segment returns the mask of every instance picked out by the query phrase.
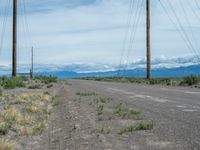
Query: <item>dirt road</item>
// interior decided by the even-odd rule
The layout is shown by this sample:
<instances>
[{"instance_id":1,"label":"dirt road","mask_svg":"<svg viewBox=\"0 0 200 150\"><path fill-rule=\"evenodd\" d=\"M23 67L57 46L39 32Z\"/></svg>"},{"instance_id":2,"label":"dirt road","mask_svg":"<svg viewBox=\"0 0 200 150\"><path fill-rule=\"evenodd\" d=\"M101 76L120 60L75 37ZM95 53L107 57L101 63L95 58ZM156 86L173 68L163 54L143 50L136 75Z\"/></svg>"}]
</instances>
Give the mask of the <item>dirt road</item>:
<instances>
[{"instance_id":1,"label":"dirt road","mask_svg":"<svg viewBox=\"0 0 200 150\"><path fill-rule=\"evenodd\" d=\"M72 150L102 150L107 149L120 150L124 149L143 150L172 150L176 149L181 150L200 150L200 89L180 88L163 87L121 83L112 83L77 80L61 81L53 91L57 96L59 103L49 122L48 130L42 138L40 149L59 150L63 150L67 149Z\"/></svg>"}]
</instances>

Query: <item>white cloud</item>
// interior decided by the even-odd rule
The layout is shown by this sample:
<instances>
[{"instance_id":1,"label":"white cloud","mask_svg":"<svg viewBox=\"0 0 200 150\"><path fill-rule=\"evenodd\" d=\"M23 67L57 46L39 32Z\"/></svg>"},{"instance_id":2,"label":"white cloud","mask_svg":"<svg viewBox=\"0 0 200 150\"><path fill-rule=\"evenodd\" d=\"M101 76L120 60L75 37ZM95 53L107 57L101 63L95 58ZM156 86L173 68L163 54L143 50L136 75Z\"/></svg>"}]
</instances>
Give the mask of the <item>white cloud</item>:
<instances>
[{"instance_id":1,"label":"white cloud","mask_svg":"<svg viewBox=\"0 0 200 150\"><path fill-rule=\"evenodd\" d=\"M29 21L33 43L35 50L35 59L36 63L53 64L67 64L77 62L87 63L89 62L109 64L119 64L121 55L124 36L126 28L127 17L129 9L130 0L98 0L94 1L90 0L75 1L69 0L68 1L64 0L55 1L51 0L47 0L43 1L32 1L28 3L33 7L28 7L30 11L27 17ZM169 20L157 1L152 1L152 57L156 57L162 55L168 56L168 57L191 53ZM134 40L133 47L130 52L125 51L125 56L123 59L129 62L141 58L145 57L145 7L143 4L143 10L142 21L138 29L136 36L136 40ZM179 0L170 0L176 10L179 17L183 21L183 25L192 40L191 31L189 30L193 30L196 38L198 39L200 34L200 28L198 20L195 18L194 13L187 4L186 0L182 1L186 7L189 18L192 28L188 29L183 12L179 4ZM21 63L29 63L30 53L29 49L33 45L29 45L28 49L23 48L25 45L25 37L21 36L23 33L22 26L19 26L19 61ZM11 33L10 35L11 30L6 30L6 39L3 51L0 57L0 63L10 63L11 59ZM196 6L191 3L196 13L200 14ZM168 7L166 7L170 14L172 13ZM11 17L8 25L11 25ZM166 4L166 0L161 0ZM126 46L127 50L130 46ZM1 15L0 20L3 20ZM6 27L11 29L11 26Z\"/></svg>"}]
</instances>

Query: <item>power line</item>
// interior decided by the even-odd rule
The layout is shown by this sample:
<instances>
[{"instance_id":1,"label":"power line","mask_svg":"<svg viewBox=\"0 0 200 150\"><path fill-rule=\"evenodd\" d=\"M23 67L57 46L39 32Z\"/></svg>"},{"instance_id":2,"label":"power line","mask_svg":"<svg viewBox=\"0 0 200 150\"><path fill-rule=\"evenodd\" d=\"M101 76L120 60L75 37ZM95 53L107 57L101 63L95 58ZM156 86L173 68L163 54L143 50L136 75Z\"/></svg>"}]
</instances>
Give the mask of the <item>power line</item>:
<instances>
[{"instance_id":1,"label":"power line","mask_svg":"<svg viewBox=\"0 0 200 150\"><path fill-rule=\"evenodd\" d=\"M198 0L195 0L195 3L198 9L200 10L200 6L198 2L196 1Z\"/></svg>"},{"instance_id":2,"label":"power line","mask_svg":"<svg viewBox=\"0 0 200 150\"><path fill-rule=\"evenodd\" d=\"M134 0L131 0L130 3L129 13L128 14L126 26L127 28L126 29L124 38L123 42L122 46L123 44L122 49L122 51L120 59L119 68L117 77L118 76L119 76L121 69L120 71L121 67L123 58L125 53L126 47L126 43L128 38L130 27L132 16L134 8Z\"/></svg>"},{"instance_id":3,"label":"power line","mask_svg":"<svg viewBox=\"0 0 200 150\"><path fill-rule=\"evenodd\" d=\"M2 25L1 39L0 42L0 54L1 54L3 47L4 39L6 30L8 17L9 13L9 9L11 5L11 0L8 0L6 4L5 11L5 15L3 12L4 17Z\"/></svg>"},{"instance_id":4,"label":"power line","mask_svg":"<svg viewBox=\"0 0 200 150\"><path fill-rule=\"evenodd\" d=\"M170 2L171 1L166 1L170 4L168 5L171 6L172 11L177 21L178 25L177 25L168 12L167 9L161 0L158 0L161 6L165 12L172 23L174 25L181 36L181 37L185 42L189 49L190 50L194 52L196 54L195 50L193 46L186 33L185 32L185 31L175 11ZM197 58L200 60L199 56L197 54Z\"/></svg>"},{"instance_id":5,"label":"power line","mask_svg":"<svg viewBox=\"0 0 200 150\"><path fill-rule=\"evenodd\" d=\"M191 8L192 12L199 22L200 22L200 17L198 13L194 10L192 4L191 5L190 0L185 1L187 2L189 7ZM198 6L198 5L197 4L197 6Z\"/></svg>"},{"instance_id":6,"label":"power line","mask_svg":"<svg viewBox=\"0 0 200 150\"><path fill-rule=\"evenodd\" d=\"M196 51L195 51L198 56L200 54L198 50L198 44L196 38L195 38L193 30L188 17L187 11L185 10L185 6L183 4L181 0L179 0L181 7L182 7L186 22L187 23L190 30L190 32L196 47Z\"/></svg>"},{"instance_id":7,"label":"power line","mask_svg":"<svg viewBox=\"0 0 200 150\"><path fill-rule=\"evenodd\" d=\"M135 8L136 6L135 11L132 15L132 16L134 19L132 24L130 24L130 26L132 30L129 31L131 31L130 34L129 43L128 47L126 51L127 51L126 57L125 58L129 57L129 54L134 42L135 38L135 34L137 30L137 27L141 12L143 1L141 2L141 0L137 0L137 2L135 6ZM124 66L124 68L121 68L120 69L118 73L118 76L122 70L123 69L124 71L126 67L127 69L127 62ZM122 65L121 67L123 67ZM124 56L123 57L124 59Z\"/></svg>"},{"instance_id":8,"label":"power line","mask_svg":"<svg viewBox=\"0 0 200 150\"><path fill-rule=\"evenodd\" d=\"M136 42L136 34L138 30L139 25L142 17L140 16L142 16L142 12L144 11L141 11L145 9L142 9L144 5L144 1L146 0L142 0L141 3L140 8L139 6L139 11L136 17L136 20L134 26L136 28L133 28L133 32L132 36L130 40L130 44L127 54L127 64L125 65L124 72L126 70L129 64L129 61L130 53L133 49L134 51L134 46Z\"/></svg>"},{"instance_id":9,"label":"power line","mask_svg":"<svg viewBox=\"0 0 200 150\"><path fill-rule=\"evenodd\" d=\"M193 45L188 36L184 29L184 28L179 18L178 17L178 16L175 11L170 1L167 1L169 5L170 6L173 13L178 23L181 30L182 30L183 34L185 37L192 50L197 56L199 60L200 63L200 58L197 54L196 50Z\"/></svg>"}]
</instances>

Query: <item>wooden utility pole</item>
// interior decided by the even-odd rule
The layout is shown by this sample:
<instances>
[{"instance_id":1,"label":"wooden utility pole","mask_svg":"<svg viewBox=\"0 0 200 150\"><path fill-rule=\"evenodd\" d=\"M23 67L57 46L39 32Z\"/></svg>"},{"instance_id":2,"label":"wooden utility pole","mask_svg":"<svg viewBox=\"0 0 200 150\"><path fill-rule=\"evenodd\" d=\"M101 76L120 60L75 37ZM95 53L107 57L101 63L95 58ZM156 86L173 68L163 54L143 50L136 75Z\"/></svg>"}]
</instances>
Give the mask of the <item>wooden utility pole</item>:
<instances>
[{"instance_id":1,"label":"wooden utility pole","mask_svg":"<svg viewBox=\"0 0 200 150\"><path fill-rule=\"evenodd\" d=\"M34 62L33 58L34 60L33 56L34 52L33 54L33 48L32 46L31 53L31 64L30 77L33 78L33 70L34 66L33 65L34 63L33 60Z\"/></svg>"},{"instance_id":2,"label":"wooden utility pole","mask_svg":"<svg viewBox=\"0 0 200 150\"><path fill-rule=\"evenodd\" d=\"M12 61L12 76L15 77L16 77L17 71L17 0L13 0L13 46Z\"/></svg>"},{"instance_id":3,"label":"wooden utility pole","mask_svg":"<svg viewBox=\"0 0 200 150\"><path fill-rule=\"evenodd\" d=\"M146 38L147 38L146 40L147 44L146 42L147 50L146 54L147 56L147 79L151 79L151 42L150 37L151 39L150 27L151 23L150 18L151 13L150 15L150 0L146 0Z\"/></svg>"}]
</instances>

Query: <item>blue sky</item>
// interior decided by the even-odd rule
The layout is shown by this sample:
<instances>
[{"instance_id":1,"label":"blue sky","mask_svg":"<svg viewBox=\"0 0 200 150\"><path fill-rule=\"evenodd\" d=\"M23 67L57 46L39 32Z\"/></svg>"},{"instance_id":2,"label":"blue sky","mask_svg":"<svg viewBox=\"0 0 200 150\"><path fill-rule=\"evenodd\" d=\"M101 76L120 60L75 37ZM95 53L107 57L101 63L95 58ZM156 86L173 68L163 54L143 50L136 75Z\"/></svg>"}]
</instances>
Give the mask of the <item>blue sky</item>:
<instances>
[{"instance_id":1,"label":"blue sky","mask_svg":"<svg viewBox=\"0 0 200 150\"><path fill-rule=\"evenodd\" d=\"M123 46L123 42L127 27L127 23L128 13L130 9L130 4L131 0L26 0L27 12L27 19L29 26L30 36L27 36L28 30L23 28L23 18L20 12L18 22L19 31L18 35L19 39L18 50L18 62L21 63L26 64L30 63L30 49L33 44L35 51L35 62L39 64L59 64L82 63L94 63L115 64L119 64L123 48L124 49L125 51L123 59L123 63L129 63L145 57L145 0L139 0L141 4L141 19L138 26L133 46L130 46L130 34L128 34L128 39L125 44L125 49ZM193 54L191 50L190 50L166 15L159 3L155 0L152 0L151 4L152 8L151 14L152 18L152 57L170 57ZM196 3L197 0L184 0L161 0L166 6L167 10L175 21L171 8L167 5L166 1L170 1L178 16L182 21L181 23L190 40L191 40L194 47L199 50L199 45L195 43L194 39L198 40L200 37L200 19L198 21L197 17L200 13L200 2ZM4 44L0 56L0 64L11 64L11 15L10 13L5 32ZM0 34L2 34L2 21L4 16L5 4L7 0L2 0L0 3ZM187 13L184 15L183 6ZM189 21L189 25L186 20L187 18ZM134 30L133 26L130 30ZM23 0L18 1L23 3ZM133 1L137 3L138 0Z\"/></svg>"}]
</instances>

